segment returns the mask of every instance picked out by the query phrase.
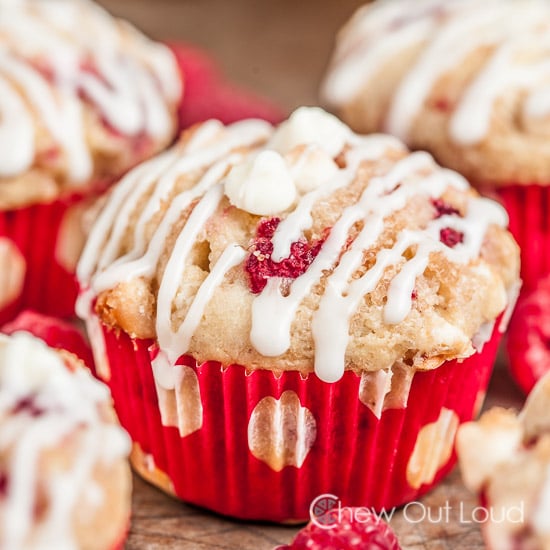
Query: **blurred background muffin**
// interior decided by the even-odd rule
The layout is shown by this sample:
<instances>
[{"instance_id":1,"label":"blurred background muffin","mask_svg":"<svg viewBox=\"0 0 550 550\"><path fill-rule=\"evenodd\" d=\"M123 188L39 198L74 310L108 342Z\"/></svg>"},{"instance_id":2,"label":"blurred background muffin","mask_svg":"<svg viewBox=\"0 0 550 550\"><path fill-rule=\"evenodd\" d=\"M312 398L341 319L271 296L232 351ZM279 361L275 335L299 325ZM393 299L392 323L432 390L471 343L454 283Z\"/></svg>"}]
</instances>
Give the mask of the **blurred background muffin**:
<instances>
[{"instance_id":1,"label":"blurred background muffin","mask_svg":"<svg viewBox=\"0 0 550 550\"><path fill-rule=\"evenodd\" d=\"M0 3L0 110L2 114L0 130L0 268L3 283L0 292L0 322L6 321L22 308L29 307L62 316L72 315L76 293L74 269L83 243L86 221L83 211L90 201L127 170L171 143L177 130L177 111L182 91L181 78L174 58L169 49L148 39L127 23L113 18L98 5L88 0L23 0L15 2L4 0Z\"/></svg>"},{"instance_id":2,"label":"blurred background muffin","mask_svg":"<svg viewBox=\"0 0 550 550\"><path fill-rule=\"evenodd\" d=\"M11 337L0 335L0 547L8 549L37 548L78 548L109 550L121 548L129 525L131 480L127 459L130 448L127 434L120 428L114 414L108 389L92 377L87 368L71 353L51 348L26 332L16 332Z\"/></svg>"},{"instance_id":3,"label":"blurred background muffin","mask_svg":"<svg viewBox=\"0 0 550 550\"><path fill-rule=\"evenodd\" d=\"M387 0L361 7L339 33L331 64L322 87L322 99L338 112L355 129L362 132L385 131L397 136L414 149L428 150L443 165L459 171L485 193L494 193L502 200L510 215L510 227L522 250L522 278L527 289L532 289L540 277L550 271L550 227L547 213L550 202L550 103L548 99L550 82L550 5L544 0L490 0L483 2L472 0L421 0L412 4L404 0Z\"/></svg>"}]
</instances>

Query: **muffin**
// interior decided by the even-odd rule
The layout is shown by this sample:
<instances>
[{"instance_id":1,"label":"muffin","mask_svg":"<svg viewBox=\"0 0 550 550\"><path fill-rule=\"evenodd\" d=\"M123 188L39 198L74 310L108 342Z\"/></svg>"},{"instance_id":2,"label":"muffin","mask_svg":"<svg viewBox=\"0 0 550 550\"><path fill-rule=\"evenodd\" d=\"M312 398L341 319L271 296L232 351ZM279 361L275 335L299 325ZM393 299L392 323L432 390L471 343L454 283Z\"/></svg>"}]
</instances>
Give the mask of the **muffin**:
<instances>
[{"instance_id":1,"label":"muffin","mask_svg":"<svg viewBox=\"0 0 550 550\"><path fill-rule=\"evenodd\" d=\"M165 46L151 42L126 22L111 18L101 7L87 0L21 0L14 2L3 2L0 29L0 107L1 117L0 178L0 323L5 322L25 306L61 316L73 314L77 290L74 273L87 221L82 212L90 201L131 167L160 151L173 141L177 126L177 109L181 94L181 80L175 58Z\"/></svg>"},{"instance_id":2,"label":"muffin","mask_svg":"<svg viewBox=\"0 0 550 550\"><path fill-rule=\"evenodd\" d=\"M548 90L550 83L550 45L547 38L550 27L550 4L544 0L422 0L412 3L406 0L388 0L362 6L339 34L335 52L322 88L323 100L357 131L370 132L383 130L399 137L411 148L430 151L439 163L461 173L483 192L496 196L503 202L510 215L510 229L522 249L522 277L527 288L531 289L542 275L550 272L550 224L547 210L550 203L550 106Z\"/></svg>"},{"instance_id":3,"label":"muffin","mask_svg":"<svg viewBox=\"0 0 550 550\"><path fill-rule=\"evenodd\" d=\"M345 505L394 506L416 497L437 482L453 465L452 446L457 426L475 414L487 383L511 290L518 282L518 249L506 228L506 213L497 203L479 197L458 174L439 168L427 153L410 153L394 138L378 135L364 138L321 109L303 107L276 128L256 119L225 126L213 120L186 131L173 149L131 171L115 188L95 224L76 271L82 288L76 311L87 323L99 375L110 385L121 422L134 440L132 464L145 478L184 500L234 517L280 521L305 520L312 498L328 491L340 497Z\"/></svg>"},{"instance_id":4,"label":"muffin","mask_svg":"<svg viewBox=\"0 0 550 550\"><path fill-rule=\"evenodd\" d=\"M496 550L550 550L550 416L548 405L550 398L550 375L546 375L536 384L519 416L513 411L500 408L494 408L485 413L478 422L466 423L459 430L457 438L457 448L464 481L470 490L480 495L488 520L483 523L484 534L488 548Z\"/></svg>"},{"instance_id":5,"label":"muffin","mask_svg":"<svg viewBox=\"0 0 550 550\"><path fill-rule=\"evenodd\" d=\"M128 436L117 424L108 390L103 384L93 378L87 368L72 354L48 348L43 342L24 332L19 332L10 337L0 334L0 547L8 549L57 548L78 548L108 550L122 547L130 516L131 475L127 460L130 448Z\"/></svg>"}]
</instances>

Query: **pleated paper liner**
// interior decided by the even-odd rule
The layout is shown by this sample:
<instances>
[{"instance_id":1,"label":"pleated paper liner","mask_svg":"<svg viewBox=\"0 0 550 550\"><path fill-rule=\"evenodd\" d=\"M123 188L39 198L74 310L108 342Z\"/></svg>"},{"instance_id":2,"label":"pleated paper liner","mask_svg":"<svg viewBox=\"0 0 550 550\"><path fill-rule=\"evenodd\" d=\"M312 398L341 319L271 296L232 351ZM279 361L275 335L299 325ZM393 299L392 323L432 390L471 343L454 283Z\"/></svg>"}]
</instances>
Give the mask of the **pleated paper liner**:
<instances>
[{"instance_id":1,"label":"pleated paper liner","mask_svg":"<svg viewBox=\"0 0 550 550\"><path fill-rule=\"evenodd\" d=\"M393 375L396 383L386 398L386 405L401 408L385 408L378 419L368 398L380 387L380 379L375 375L361 377L348 371L338 383L326 384L313 375L303 378L298 372L286 372L277 377L267 370L248 372L243 366L232 365L225 369L215 361L198 365L189 357L182 357L175 391L157 390L151 367L151 354L156 353L152 340L133 340L125 333L101 327L110 371L102 371L112 391L116 410L122 424L134 441L133 464L146 479L185 501L235 518L283 522L307 520L311 501L321 494L330 493L339 497L343 504L388 509L416 499L437 484L455 464L453 441L459 423L471 420L477 413L490 376L500 335L497 328L481 352L461 362L451 361L432 371L417 373L407 385L407 377ZM103 343L94 342L96 352Z\"/></svg>"},{"instance_id":2,"label":"pleated paper liner","mask_svg":"<svg viewBox=\"0 0 550 550\"><path fill-rule=\"evenodd\" d=\"M61 317L74 316L74 305L78 289L74 274L76 265L84 237L81 221L83 208L105 188L105 184L98 184L91 190L71 194L48 204L39 204L17 209L0 211L0 325L14 318L16 314L24 309L33 309L46 314Z\"/></svg>"},{"instance_id":3,"label":"pleated paper liner","mask_svg":"<svg viewBox=\"0 0 550 550\"><path fill-rule=\"evenodd\" d=\"M509 229L519 244L521 251L521 274L524 290L532 290L543 276L550 273L550 186L538 185L507 185L494 190L492 194L503 204L509 214L510 222Z\"/></svg>"}]
</instances>

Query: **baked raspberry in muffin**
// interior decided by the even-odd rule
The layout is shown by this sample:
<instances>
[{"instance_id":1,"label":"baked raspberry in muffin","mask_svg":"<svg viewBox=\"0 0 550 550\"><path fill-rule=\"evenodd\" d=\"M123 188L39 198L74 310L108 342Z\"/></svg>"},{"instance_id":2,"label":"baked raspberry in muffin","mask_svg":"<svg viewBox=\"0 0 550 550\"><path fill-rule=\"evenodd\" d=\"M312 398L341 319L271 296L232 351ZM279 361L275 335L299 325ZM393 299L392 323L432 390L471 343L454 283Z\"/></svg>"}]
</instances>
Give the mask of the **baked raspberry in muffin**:
<instances>
[{"instance_id":1,"label":"baked raspberry in muffin","mask_svg":"<svg viewBox=\"0 0 550 550\"><path fill-rule=\"evenodd\" d=\"M460 428L457 437L457 448L464 481L470 490L480 495L488 520L483 523L484 534L488 548L495 550L548 550L550 546L550 415L548 405L550 398L550 375L545 375L531 392L523 409L518 416L514 411L498 408L494 408L485 413L478 422L467 423Z\"/></svg>"},{"instance_id":2,"label":"baked raspberry in muffin","mask_svg":"<svg viewBox=\"0 0 550 550\"><path fill-rule=\"evenodd\" d=\"M320 108L301 108L277 128L256 119L225 126L212 120L185 132L176 147L133 170L118 184L97 219L77 269L82 289L77 312L87 323L98 370L111 387L119 418L134 440L133 464L139 472L167 491L193 503L236 517L283 521L307 518L310 501L320 493L334 493L347 505L394 506L425 492L451 468L454 435L460 422L473 418L488 380L510 290L518 284L518 247L506 229L507 215L497 203L479 197L459 174L440 168L427 153L410 154L396 139L385 136L361 137Z\"/></svg>"},{"instance_id":3,"label":"baked raspberry in muffin","mask_svg":"<svg viewBox=\"0 0 550 550\"><path fill-rule=\"evenodd\" d=\"M378 1L360 8L339 34L335 52L322 89L323 99L355 129L363 132L386 131L397 136L414 149L428 150L442 165L459 171L484 193L496 194L505 205L510 215L510 229L522 249L522 277L527 288L532 288L540 276L550 271L550 227L547 212L550 201L550 100L550 44L548 38L550 27L550 4L544 0L422 0L412 3L406 0Z\"/></svg>"},{"instance_id":4,"label":"baked raspberry in muffin","mask_svg":"<svg viewBox=\"0 0 550 550\"><path fill-rule=\"evenodd\" d=\"M3 3L0 36L0 269L3 283L0 290L0 322L5 321L23 307L31 307L51 314L66 315L72 314L76 295L74 270L83 242L83 211L88 202L131 167L163 149L174 140L177 124L177 110L181 95L181 80L173 54L164 46L150 41L127 23L113 18L98 5L87 0L22 0Z\"/></svg>"},{"instance_id":5,"label":"baked raspberry in muffin","mask_svg":"<svg viewBox=\"0 0 550 550\"><path fill-rule=\"evenodd\" d=\"M87 368L72 354L53 350L28 333L20 332L10 337L0 334L0 547L8 549L30 548L78 548L108 550L122 547L130 516L131 477L127 459L130 448L128 436L119 426L113 411L108 388L93 378Z\"/></svg>"}]
</instances>

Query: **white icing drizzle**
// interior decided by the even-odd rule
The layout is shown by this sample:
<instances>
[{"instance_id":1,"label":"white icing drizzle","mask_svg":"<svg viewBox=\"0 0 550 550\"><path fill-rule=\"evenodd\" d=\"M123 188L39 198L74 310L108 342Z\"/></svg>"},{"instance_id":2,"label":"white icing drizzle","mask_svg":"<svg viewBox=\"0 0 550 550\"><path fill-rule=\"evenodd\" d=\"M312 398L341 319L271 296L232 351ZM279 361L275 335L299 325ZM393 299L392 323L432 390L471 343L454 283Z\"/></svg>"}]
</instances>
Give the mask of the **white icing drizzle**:
<instances>
[{"instance_id":1,"label":"white icing drizzle","mask_svg":"<svg viewBox=\"0 0 550 550\"><path fill-rule=\"evenodd\" d=\"M468 183L458 174L438 167L427 153L417 152L384 167L377 164L378 175L372 178L357 202L346 208L333 225L328 237L308 269L289 284L276 276L268 279L265 289L253 299L250 339L256 350L264 356L274 357L285 353L291 345L292 324L298 307L322 277L326 277L324 294L313 316L312 331L315 347L315 372L324 381L337 381L344 371L350 321L367 293L374 291L391 266L396 272L389 285L383 320L389 324L398 324L411 312L414 282L425 270L432 253L443 253L451 262L466 263L478 257L489 224L505 225L508 217L500 206L486 199L468 198L465 216L444 215L429 222L423 230L400 230L393 246L379 251L374 265L359 278L352 278L363 263L365 251L375 245L384 231L385 219L406 206L416 196L437 199L450 187L463 192L468 190ZM85 287L81 300L85 305L78 313L85 318L90 315L93 298L100 292L136 277L154 277L170 231L185 209L196 203L176 239L161 277L157 300L156 330L159 352L153 363L156 385L164 390L174 390L177 374L174 364L187 351L211 298L230 270L243 263L248 253L236 243L228 244L202 282L181 322L173 318L174 303L181 288L191 249L204 233L209 219L218 209L225 190L225 179L231 166L245 164L275 142L282 151L287 144L276 132L272 139L269 125L250 122L231 125L224 130L214 123L204 124L183 149L176 149L130 173L116 190L93 230L78 269L78 274ZM361 137L351 134L341 152L343 164L320 185L304 192L279 224L272 240L274 247L272 257L276 262L288 256L291 243L299 240L312 225L312 210L323 198L352 183L364 162L378 158L390 149L399 151L403 147L393 139L382 136ZM291 140L301 132L298 127L289 138L294 145L283 159L290 165L299 165L303 156L311 155L311 147L302 147ZM126 253L122 247L127 228L127 218L139 204L141 210L133 231L132 249ZM190 188L171 198L177 177L200 170L196 183ZM462 242L451 248L440 242L440 231L450 227L464 236ZM145 226L169 199L170 204L146 245ZM360 222L364 225L346 250L346 245L353 227ZM450 326L442 330L443 338L455 339L459 331ZM243 152L239 147L253 146L251 151ZM404 257L405 250L411 252L410 260Z\"/></svg>"},{"instance_id":2,"label":"white icing drizzle","mask_svg":"<svg viewBox=\"0 0 550 550\"><path fill-rule=\"evenodd\" d=\"M353 100L370 79L390 60L411 47L421 48L419 57L406 72L394 93L385 125L387 131L407 141L412 125L438 80L447 72L464 61L470 54L484 45L493 50L473 81L468 85L451 119L450 134L454 141L463 145L475 145L484 139L490 127L492 110L496 100L510 89L527 90L523 107L524 115L533 118L547 116L550 111L550 103L546 94L550 72L550 61L547 54L536 62L521 61L522 55L532 53L534 43L542 53L549 50L550 6L545 0L489 0L482 2L471 0L427 0L416 2L412 14L408 1L395 0L390 2L378 2L359 11L341 35L332 67L325 81L324 95L331 104L337 106ZM410 16L402 15L407 10Z\"/></svg>"},{"instance_id":3,"label":"white icing drizzle","mask_svg":"<svg viewBox=\"0 0 550 550\"><path fill-rule=\"evenodd\" d=\"M198 236L204 229L206 223L216 210L223 196L223 186L218 184L207 192L193 210L183 229L177 239L160 284L157 300L157 315L156 322L157 340L161 350L164 350L173 365L180 355L175 348L179 347L177 340L179 334L172 331L172 303L181 283L186 264L187 258Z\"/></svg>"},{"instance_id":4,"label":"white icing drizzle","mask_svg":"<svg viewBox=\"0 0 550 550\"><path fill-rule=\"evenodd\" d=\"M271 133L271 125L260 120L239 122L225 128L217 120L204 123L192 136L183 150L175 148L131 171L116 188L93 228L78 266L77 274L84 287L77 304L78 314L85 319L90 319L93 300L98 293L119 283L137 277L151 277L156 270L168 236L173 226L194 200L200 199L178 236L160 284L157 302L157 335L161 351L153 364L157 384L164 389L174 389L178 371L172 367L176 360L187 351L188 344L213 293L229 269L242 262L246 254L240 246L230 245L215 264L199 289L183 323L174 331L172 327L171 305L179 288L187 257L198 235L209 218L214 213L224 193L223 185L219 184L233 164L243 160L243 154L233 151L266 141ZM156 215L172 192L178 178L200 170L206 170L195 186L173 197L159 224L146 245L145 230L150 219ZM133 246L130 251L118 257L125 234L128 218L144 195L149 197L140 214L133 233Z\"/></svg>"},{"instance_id":5,"label":"white icing drizzle","mask_svg":"<svg viewBox=\"0 0 550 550\"><path fill-rule=\"evenodd\" d=\"M85 368L70 371L57 353L38 340L22 332L0 340L0 452L6 459L7 489L1 504L0 548L26 548L32 536L32 546L38 548L54 547L68 550L78 548L72 528L74 509L82 498L95 494L95 499L89 503L101 505L102 495L99 487L92 483L92 469L99 463L109 464L128 455L130 448L129 438L118 426L107 424L101 417L99 406L111 402L107 388L95 380ZM37 480L39 475L39 460L43 452L53 449L78 430L80 436L78 453L71 468L56 474L42 486L46 489L49 506L46 515L37 523L34 519ZM42 413L34 417L24 407L15 412L24 400Z\"/></svg>"},{"instance_id":6,"label":"white icing drizzle","mask_svg":"<svg viewBox=\"0 0 550 550\"><path fill-rule=\"evenodd\" d=\"M181 86L175 61L168 48L151 42L133 28L114 19L98 5L87 0L20 0L16 2L2 2L0 18L0 32L3 37L0 55L0 177L16 176L33 167L37 153L35 130L36 119L60 149L66 162L68 181L73 184L84 182L93 174L93 163L84 126L83 101L93 104L100 115L119 133L129 136L145 134L157 139L168 138L173 130L170 109L180 96Z\"/></svg>"}]
</instances>

